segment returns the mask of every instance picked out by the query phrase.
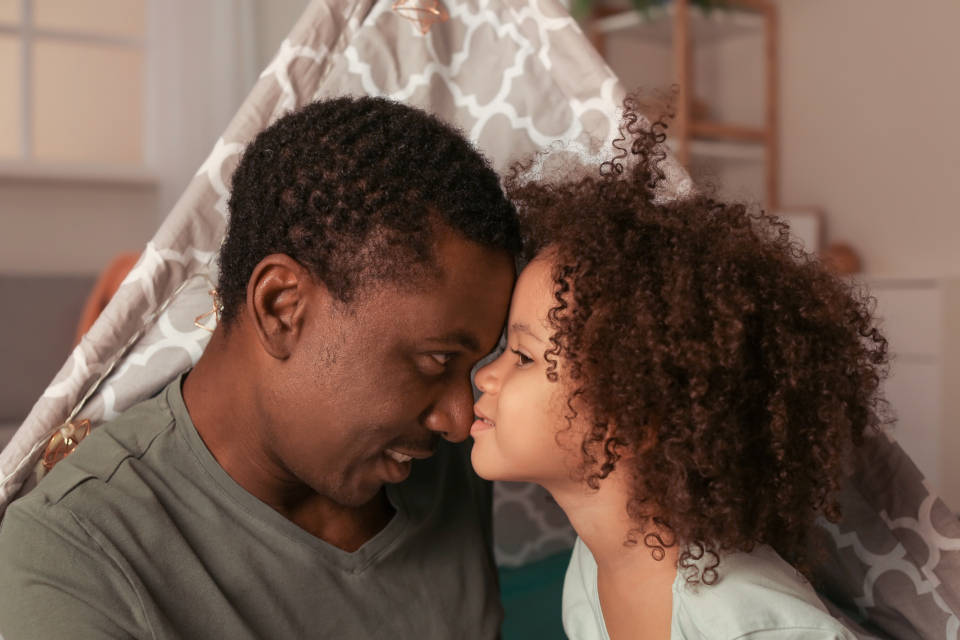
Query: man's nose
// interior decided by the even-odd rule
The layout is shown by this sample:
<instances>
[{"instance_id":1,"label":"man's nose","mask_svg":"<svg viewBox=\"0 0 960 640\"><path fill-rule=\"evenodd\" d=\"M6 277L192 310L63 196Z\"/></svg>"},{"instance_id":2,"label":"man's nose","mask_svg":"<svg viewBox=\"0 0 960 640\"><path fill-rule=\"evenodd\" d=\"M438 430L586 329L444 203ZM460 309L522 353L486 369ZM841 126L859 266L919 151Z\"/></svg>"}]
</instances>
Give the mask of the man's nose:
<instances>
[{"instance_id":1,"label":"man's nose","mask_svg":"<svg viewBox=\"0 0 960 640\"><path fill-rule=\"evenodd\" d=\"M466 439L473 421L473 394L469 379L449 389L445 395L429 409L423 421L424 426L431 431L452 442L460 442Z\"/></svg>"}]
</instances>

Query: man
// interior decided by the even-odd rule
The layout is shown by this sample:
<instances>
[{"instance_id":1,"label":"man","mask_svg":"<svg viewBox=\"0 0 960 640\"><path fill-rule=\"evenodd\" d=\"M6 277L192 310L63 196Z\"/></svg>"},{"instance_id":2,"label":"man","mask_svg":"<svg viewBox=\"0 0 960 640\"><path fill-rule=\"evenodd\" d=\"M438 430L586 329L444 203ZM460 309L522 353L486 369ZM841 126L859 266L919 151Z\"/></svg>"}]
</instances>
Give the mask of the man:
<instances>
[{"instance_id":1,"label":"man","mask_svg":"<svg viewBox=\"0 0 960 640\"><path fill-rule=\"evenodd\" d=\"M97 430L26 497L10 507L0 528L0 631L7 640L23 638L496 638L502 616L490 548L490 494L470 470L466 438L473 418L470 370L497 342L507 311L518 239L516 217L490 167L457 132L424 113L379 98L318 102L280 120L249 145L234 176L229 227L220 257L221 321L197 366L154 397Z\"/></svg>"}]
</instances>

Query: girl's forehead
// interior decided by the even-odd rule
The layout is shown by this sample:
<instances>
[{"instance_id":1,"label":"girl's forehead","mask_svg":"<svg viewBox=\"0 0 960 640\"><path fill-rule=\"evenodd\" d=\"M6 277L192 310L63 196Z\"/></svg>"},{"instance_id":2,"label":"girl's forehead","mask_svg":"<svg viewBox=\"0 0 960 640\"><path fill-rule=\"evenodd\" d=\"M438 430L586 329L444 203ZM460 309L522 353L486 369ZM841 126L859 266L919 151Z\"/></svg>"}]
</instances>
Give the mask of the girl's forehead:
<instances>
[{"instance_id":1,"label":"girl's forehead","mask_svg":"<svg viewBox=\"0 0 960 640\"><path fill-rule=\"evenodd\" d=\"M510 316L511 322L520 322L526 325L536 332L547 332L547 314L556 301L553 295L554 285L552 276L553 260L548 256L537 256L523 269L516 283L511 304Z\"/></svg>"}]
</instances>

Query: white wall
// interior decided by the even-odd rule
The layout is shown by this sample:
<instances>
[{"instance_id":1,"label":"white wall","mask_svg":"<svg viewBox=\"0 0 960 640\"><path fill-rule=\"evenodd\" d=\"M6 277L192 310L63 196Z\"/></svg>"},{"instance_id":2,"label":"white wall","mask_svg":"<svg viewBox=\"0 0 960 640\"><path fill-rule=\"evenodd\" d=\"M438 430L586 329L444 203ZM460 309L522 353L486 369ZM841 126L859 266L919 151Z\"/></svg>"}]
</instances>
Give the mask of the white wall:
<instances>
[{"instance_id":1,"label":"white wall","mask_svg":"<svg viewBox=\"0 0 960 640\"><path fill-rule=\"evenodd\" d=\"M819 206L827 215L827 241L844 240L860 253L867 274L935 277L960 274L960 88L958 78L960 5L956 0L776 0L779 8L780 196L783 207ZM743 36L701 49L695 53L695 94L707 98L715 117L745 124L759 124L762 89L761 40ZM640 42L627 31L608 37L608 59L627 87L659 88L671 83L669 48ZM728 195L759 199L761 183L758 168L742 164L726 164L714 177L726 183Z\"/></svg>"},{"instance_id":2,"label":"white wall","mask_svg":"<svg viewBox=\"0 0 960 640\"><path fill-rule=\"evenodd\" d=\"M80 182L60 179L25 179L0 177L0 274L91 274L98 274L118 253L139 250L154 233L157 222L157 190L155 184L125 183Z\"/></svg>"},{"instance_id":3,"label":"white wall","mask_svg":"<svg viewBox=\"0 0 960 640\"><path fill-rule=\"evenodd\" d=\"M960 84L956 65L960 58L960 4L954 0L779 0L781 27L781 191L784 204L820 204L828 215L829 237L846 239L861 253L867 271L874 274L960 275Z\"/></svg>"},{"instance_id":4,"label":"white wall","mask_svg":"<svg viewBox=\"0 0 960 640\"><path fill-rule=\"evenodd\" d=\"M960 90L956 67L960 52L956 29L960 22L960 4L954 0L779 0L781 27L781 192L784 203L821 205L826 213L830 239L844 239L857 249L872 280L902 281L898 291L875 288L894 357L887 393L898 419L894 434L952 509L960 509L960 405L956 391L960 378L957 362L960 339L960 124ZM928 293L936 305L909 305L897 320L883 307L895 296L901 296L925 278L932 278ZM918 357L910 352L910 343L920 340L936 345L930 354ZM902 323L906 331L897 336L894 324ZM937 327L926 335L929 324Z\"/></svg>"}]
</instances>

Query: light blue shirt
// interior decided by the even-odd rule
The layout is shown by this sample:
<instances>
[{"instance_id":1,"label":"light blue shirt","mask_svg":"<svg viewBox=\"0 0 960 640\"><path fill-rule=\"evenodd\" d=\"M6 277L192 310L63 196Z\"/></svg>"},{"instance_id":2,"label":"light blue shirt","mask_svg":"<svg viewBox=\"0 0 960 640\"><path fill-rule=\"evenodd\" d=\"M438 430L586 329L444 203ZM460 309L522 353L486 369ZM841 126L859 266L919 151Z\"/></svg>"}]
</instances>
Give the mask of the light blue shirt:
<instances>
[{"instance_id":1,"label":"light blue shirt","mask_svg":"<svg viewBox=\"0 0 960 640\"><path fill-rule=\"evenodd\" d=\"M801 640L825 639L854 640L855 636L827 611L808 582L770 547L762 546L749 553L724 554L718 567L719 579L714 585L689 585L679 571L673 585L671 640L731 640L738 639L761 640L787 638ZM587 547L578 537L566 574L563 591L563 627L570 640L609 640L598 595L596 561Z\"/></svg>"}]
</instances>

